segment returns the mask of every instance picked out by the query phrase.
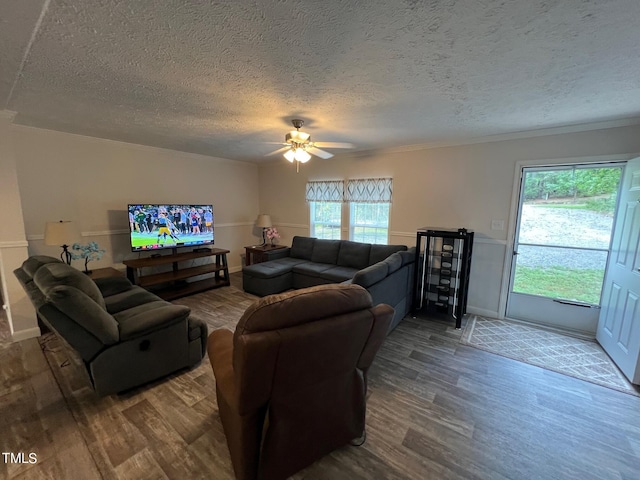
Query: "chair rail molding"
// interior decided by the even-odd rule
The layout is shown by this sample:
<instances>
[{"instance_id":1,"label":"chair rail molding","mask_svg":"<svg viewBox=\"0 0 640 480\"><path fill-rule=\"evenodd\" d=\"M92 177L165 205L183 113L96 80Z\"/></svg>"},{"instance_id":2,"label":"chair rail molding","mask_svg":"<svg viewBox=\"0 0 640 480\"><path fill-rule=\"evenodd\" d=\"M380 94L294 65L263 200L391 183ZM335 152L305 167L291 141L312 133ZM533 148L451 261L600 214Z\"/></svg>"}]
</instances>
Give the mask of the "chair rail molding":
<instances>
[{"instance_id":1,"label":"chair rail molding","mask_svg":"<svg viewBox=\"0 0 640 480\"><path fill-rule=\"evenodd\" d=\"M4 241L0 242L0 248L25 248L29 246L28 241L24 240L21 240L17 241ZM42 237L44 237L43 234Z\"/></svg>"}]
</instances>

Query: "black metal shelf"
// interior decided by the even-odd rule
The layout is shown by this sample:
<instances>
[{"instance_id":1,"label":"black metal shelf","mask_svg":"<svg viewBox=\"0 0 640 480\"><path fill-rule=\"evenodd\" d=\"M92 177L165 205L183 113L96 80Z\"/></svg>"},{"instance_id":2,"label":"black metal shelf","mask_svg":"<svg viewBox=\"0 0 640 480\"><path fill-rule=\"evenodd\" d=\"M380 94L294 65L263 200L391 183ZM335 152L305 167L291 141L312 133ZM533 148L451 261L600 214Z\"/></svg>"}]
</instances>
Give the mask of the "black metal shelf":
<instances>
[{"instance_id":1,"label":"black metal shelf","mask_svg":"<svg viewBox=\"0 0 640 480\"><path fill-rule=\"evenodd\" d=\"M457 229L448 229L425 227L417 230L416 243L416 267L414 271L414 286L413 311L414 315L421 311L435 312L453 317L456 322L456 328L460 328L462 317L466 312L470 269L474 232L463 228Z\"/></svg>"}]
</instances>

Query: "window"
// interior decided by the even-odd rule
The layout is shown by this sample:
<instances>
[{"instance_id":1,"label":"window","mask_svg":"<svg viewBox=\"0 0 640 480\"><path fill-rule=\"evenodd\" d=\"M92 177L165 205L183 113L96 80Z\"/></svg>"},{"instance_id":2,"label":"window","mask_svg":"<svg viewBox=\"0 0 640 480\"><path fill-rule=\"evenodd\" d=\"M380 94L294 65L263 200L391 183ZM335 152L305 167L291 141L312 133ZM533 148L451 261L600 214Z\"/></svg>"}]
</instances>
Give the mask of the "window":
<instances>
[{"instance_id":1,"label":"window","mask_svg":"<svg viewBox=\"0 0 640 480\"><path fill-rule=\"evenodd\" d=\"M387 244L389 235L389 217L392 192L392 178L377 178L375 179L367 179L349 180L347 184L346 199L350 204L350 240L361 242L379 244Z\"/></svg>"},{"instance_id":2,"label":"window","mask_svg":"<svg viewBox=\"0 0 640 480\"><path fill-rule=\"evenodd\" d=\"M350 240L360 242L376 244L388 244L388 231L390 203L350 203Z\"/></svg>"},{"instance_id":3,"label":"window","mask_svg":"<svg viewBox=\"0 0 640 480\"><path fill-rule=\"evenodd\" d=\"M312 237L327 239L341 239L341 220L342 204L344 196L344 181L318 181L316 182L307 182L306 199L310 206L310 233Z\"/></svg>"},{"instance_id":4,"label":"window","mask_svg":"<svg viewBox=\"0 0 640 480\"><path fill-rule=\"evenodd\" d=\"M622 172L621 166L585 165L556 167L525 167L523 171L523 182L515 250L517 254L513 276L512 292L585 303L599 306L613 229L613 222Z\"/></svg>"},{"instance_id":5,"label":"window","mask_svg":"<svg viewBox=\"0 0 640 480\"><path fill-rule=\"evenodd\" d=\"M310 202L310 215L311 223L310 233L312 237L327 239L341 239L341 218L342 204L337 202Z\"/></svg>"},{"instance_id":6,"label":"window","mask_svg":"<svg viewBox=\"0 0 640 480\"><path fill-rule=\"evenodd\" d=\"M378 244L387 244L389 239L389 220L392 190L392 178L376 178L351 180L347 182L341 181L316 181L307 183L306 199L310 206L310 232L312 237L327 239L341 239L342 221L342 206L345 201L350 204L349 227L349 238L354 241Z\"/></svg>"}]
</instances>

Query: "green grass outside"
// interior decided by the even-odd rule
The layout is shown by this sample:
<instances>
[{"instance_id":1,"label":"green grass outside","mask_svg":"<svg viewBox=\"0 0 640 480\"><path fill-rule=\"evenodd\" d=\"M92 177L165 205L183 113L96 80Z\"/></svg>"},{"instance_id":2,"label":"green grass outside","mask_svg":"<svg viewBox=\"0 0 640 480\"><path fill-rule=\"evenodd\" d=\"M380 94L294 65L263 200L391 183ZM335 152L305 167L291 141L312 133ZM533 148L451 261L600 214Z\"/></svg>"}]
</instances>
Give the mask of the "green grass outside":
<instances>
[{"instance_id":1,"label":"green grass outside","mask_svg":"<svg viewBox=\"0 0 640 480\"><path fill-rule=\"evenodd\" d=\"M565 267L538 268L519 266L516 269L514 285L514 292L537 295L553 298L578 301L596 305L600 304L600 297L604 274L604 270L592 269L572 269Z\"/></svg>"}]
</instances>

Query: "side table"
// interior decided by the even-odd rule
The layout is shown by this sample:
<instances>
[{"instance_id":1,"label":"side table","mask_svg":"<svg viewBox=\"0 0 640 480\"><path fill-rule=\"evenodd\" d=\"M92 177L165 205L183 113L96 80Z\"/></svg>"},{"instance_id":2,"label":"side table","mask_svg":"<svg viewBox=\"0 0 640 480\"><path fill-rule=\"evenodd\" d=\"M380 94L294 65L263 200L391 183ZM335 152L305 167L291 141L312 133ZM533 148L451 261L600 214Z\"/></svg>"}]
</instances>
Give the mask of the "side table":
<instances>
[{"instance_id":1,"label":"side table","mask_svg":"<svg viewBox=\"0 0 640 480\"><path fill-rule=\"evenodd\" d=\"M290 247L280 245L259 245L255 246L245 246L246 255L245 260L245 265L248 266L252 264L259 263L270 260L271 255L278 251L283 250Z\"/></svg>"},{"instance_id":2,"label":"side table","mask_svg":"<svg viewBox=\"0 0 640 480\"><path fill-rule=\"evenodd\" d=\"M123 272L111 267L107 267L105 268L100 268L91 270L88 276L93 280L100 278L123 277L125 276L124 272Z\"/></svg>"}]
</instances>

